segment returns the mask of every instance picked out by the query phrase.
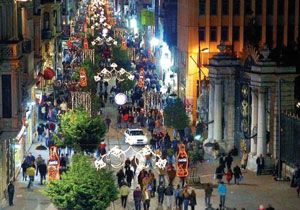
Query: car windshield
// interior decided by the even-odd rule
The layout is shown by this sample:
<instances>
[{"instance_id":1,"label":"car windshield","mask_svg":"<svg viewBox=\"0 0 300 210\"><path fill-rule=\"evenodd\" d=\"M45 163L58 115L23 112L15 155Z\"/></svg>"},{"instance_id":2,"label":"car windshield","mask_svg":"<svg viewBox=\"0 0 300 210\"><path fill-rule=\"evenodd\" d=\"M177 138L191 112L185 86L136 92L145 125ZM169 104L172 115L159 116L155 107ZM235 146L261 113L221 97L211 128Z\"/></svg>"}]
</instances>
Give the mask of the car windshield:
<instances>
[{"instance_id":1,"label":"car windshield","mask_svg":"<svg viewBox=\"0 0 300 210\"><path fill-rule=\"evenodd\" d=\"M144 131L138 130L133 130L135 131L130 131L130 135L135 136L140 135L144 135L143 132Z\"/></svg>"}]
</instances>

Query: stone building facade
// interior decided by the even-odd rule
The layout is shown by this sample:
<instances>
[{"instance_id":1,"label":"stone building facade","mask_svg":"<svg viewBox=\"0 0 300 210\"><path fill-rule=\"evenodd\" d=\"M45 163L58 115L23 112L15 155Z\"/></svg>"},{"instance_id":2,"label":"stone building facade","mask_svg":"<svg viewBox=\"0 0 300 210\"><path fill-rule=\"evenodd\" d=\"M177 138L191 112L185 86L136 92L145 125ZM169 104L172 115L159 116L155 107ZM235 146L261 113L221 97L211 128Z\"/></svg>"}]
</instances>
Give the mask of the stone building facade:
<instances>
[{"instance_id":1,"label":"stone building facade","mask_svg":"<svg viewBox=\"0 0 300 210\"><path fill-rule=\"evenodd\" d=\"M220 52L211 58L208 65L210 82L209 87L209 108L208 141L219 143L223 151L228 152L235 146L242 152L249 152L249 168L255 170L256 166L255 159L261 154L269 160L278 158L280 129L279 126L279 110L284 111L293 112L295 106L294 95L294 82L297 75L296 68L292 66L288 67L278 66L268 58L269 51L266 47L259 52L251 50L246 51L244 60L235 58L228 54L224 53L226 46L222 44L219 45Z\"/></svg>"}]
</instances>

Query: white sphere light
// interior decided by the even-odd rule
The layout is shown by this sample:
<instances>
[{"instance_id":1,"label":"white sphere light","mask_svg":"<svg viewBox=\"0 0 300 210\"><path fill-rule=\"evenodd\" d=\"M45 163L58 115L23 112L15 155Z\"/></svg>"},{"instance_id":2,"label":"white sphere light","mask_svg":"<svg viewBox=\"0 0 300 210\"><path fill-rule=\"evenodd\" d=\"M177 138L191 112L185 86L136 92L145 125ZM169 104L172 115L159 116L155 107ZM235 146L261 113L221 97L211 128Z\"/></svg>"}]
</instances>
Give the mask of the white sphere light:
<instances>
[{"instance_id":1,"label":"white sphere light","mask_svg":"<svg viewBox=\"0 0 300 210\"><path fill-rule=\"evenodd\" d=\"M121 106L122 105L126 104L127 100L127 96L123 93L118 93L115 97L114 99L116 104Z\"/></svg>"}]
</instances>

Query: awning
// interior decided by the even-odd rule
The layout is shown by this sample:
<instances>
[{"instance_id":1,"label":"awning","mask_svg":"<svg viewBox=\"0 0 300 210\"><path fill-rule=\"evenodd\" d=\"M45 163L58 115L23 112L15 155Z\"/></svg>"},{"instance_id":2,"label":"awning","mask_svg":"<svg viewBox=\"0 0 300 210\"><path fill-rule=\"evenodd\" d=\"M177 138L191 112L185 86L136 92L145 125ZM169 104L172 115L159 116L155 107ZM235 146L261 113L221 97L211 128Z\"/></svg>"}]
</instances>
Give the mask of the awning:
<instances>
[{"instance_id":1,"label":"awning","mask_svg":"<svg viewBox=\"0 0 300 210\"><path fill-rule=\"evenodd\" d=\"M55 71L49 67L47 67L44 69L44 73L43 76L45 80L49 80L53 79L53 78L55 75Z\"/></svg>"}]
</instances>

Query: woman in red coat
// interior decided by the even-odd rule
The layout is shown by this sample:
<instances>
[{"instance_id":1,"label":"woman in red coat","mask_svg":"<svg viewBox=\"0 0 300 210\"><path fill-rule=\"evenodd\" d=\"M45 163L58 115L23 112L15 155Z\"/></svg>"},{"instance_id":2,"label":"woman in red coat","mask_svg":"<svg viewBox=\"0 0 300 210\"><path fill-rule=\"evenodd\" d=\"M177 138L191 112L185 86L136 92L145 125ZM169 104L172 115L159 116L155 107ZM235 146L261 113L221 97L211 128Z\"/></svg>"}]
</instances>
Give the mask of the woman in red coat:
<instances>
[{"instance_id":1,"label":"woman in red coat","mask_svg":"<svg viewBox=\"0 0 300 210\"><path fill-rule=\"evenodd\" d=\"M233 176L233 173L231 169L228 169L226 173L225 172L226 179L228 184L230 184L231 181Z\"/></svg>"}]
</instances>

